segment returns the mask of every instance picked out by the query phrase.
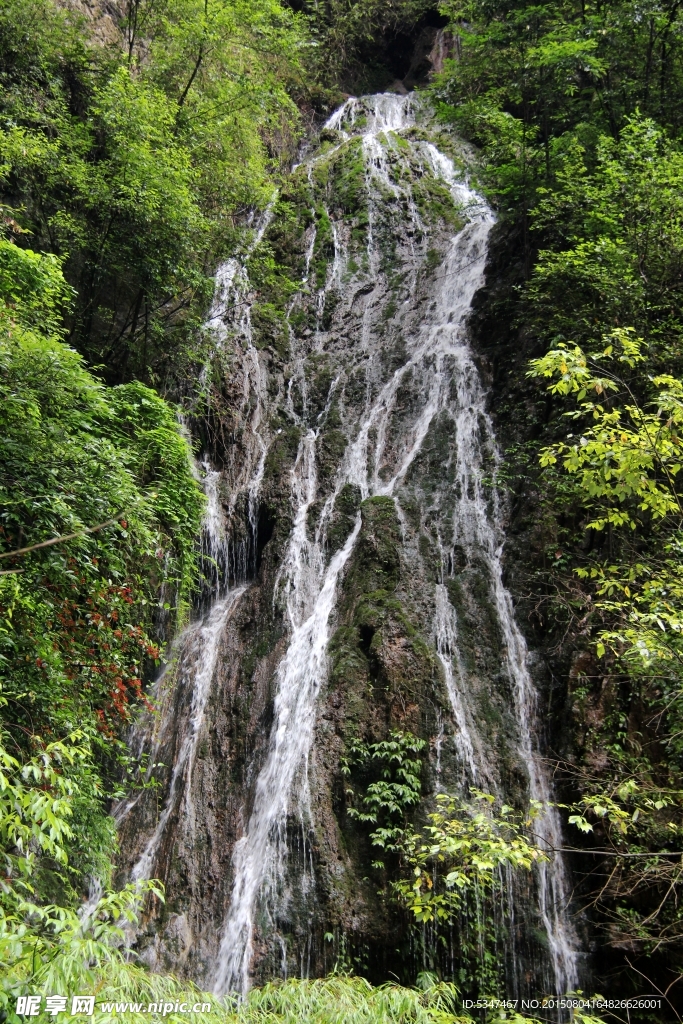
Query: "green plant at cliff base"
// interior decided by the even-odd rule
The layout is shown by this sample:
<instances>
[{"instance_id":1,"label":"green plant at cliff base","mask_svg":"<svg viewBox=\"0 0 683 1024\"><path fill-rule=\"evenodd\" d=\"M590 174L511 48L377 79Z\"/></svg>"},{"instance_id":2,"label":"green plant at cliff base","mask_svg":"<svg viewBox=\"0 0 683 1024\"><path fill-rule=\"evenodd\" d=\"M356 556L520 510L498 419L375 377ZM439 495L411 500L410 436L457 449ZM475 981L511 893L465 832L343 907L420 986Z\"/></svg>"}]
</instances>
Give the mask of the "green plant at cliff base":
<instances>
[{"instance_id":1,"label":"green plant at cliff base","mask_svg":"<svg viewBox=\"0 0 683 1024\"><path fill-rule=\"evenodd\" d=\"M388 883L389 890L420 926L457 921L464 973L481 993L496 991L501 980L501 963L492 951L496 945L496 928L492 907L501 884L500 868L531 870L534 864L546 859L530 837L529 830L541 809L535 802L524 817L505 804L493 815L494 796L472 789L474 803L468 804L446 794L437 794L438 809L428 816L429 824L417 830L407 822L407 814L420 803L422 762L419 755L426 744L412 734L394 729L387 740L371 744L353 740L341 768L347 778L357 772L367 783L360 793L346 784L347 813L352 819L375 827L369 837L372 845L392 860L374 860L373 868L402 876ZM471 923L469 919L471 905L477 908Z\"/></svg>"},{"instance_id":2,"label":"green plant at cliff base","mask_svg":"<svg viewBox=\"0 0 683 1024\"><path fill-rule=\"evenodd\" d=\"M533 801L526 816L504 804L494 813L495 797L473 788L473 802L467 803L448 794L436 794L437 810L428 815L428 823L418 830L409 827L393 838L394 848L399 850L403 877L392 884L394 896L423 928L428 925L436 943L442 925L455 926L458 936L458 977L481 997L504 990L504 965L500 957L500 930L506 926L495 909L503 905L502 894L510 880L506 869L528 871L546 859L531 837L533 822L543 808Z\"/></svg>"},{"instance_id":3,"label":"green plant at cliff base","mask_svg":"<svg viewBox=\"0 0 683 1024\"><path fill-rule=\"evenodd\" d=\"M23 1019L15 1013L17 997L28 994L67 994L96 989L101 972L109 970L113 981L125 962L123 952L117 948L125 937L120 925L136 921L135 907L146 891L162 898L162 892L154 882L104 895L83 920L73 909L40 901L42 871L60 872L68 868L67 842L72 838L73 800L78 794L78 786L66 773L75 762L87 763L92 756L85 738L76 732L65 740L45 744L40 752L22 764L5 749L6 734L0 734L0 961L0 1011L14 1023Z\"/></svg>"},{"instance_id":4,"label":"green plant at cliff base","mask_svg":"<svg viewBox=\"0 0 683 1024\"><path fill-rule=\"evenodd\" d=\"M365 979L339 975L315 981L290 980L285 982L268 984L262 990L253 990L235 1015L227 1018L226 1024L474 1024L472 1017L463 1007L455 985L438 980L433 974L426 972L418 977L418 987L410 989L391 983L374 988ZM492 1011L485 1016L486 1024L538 1024L514 1011ZM574 1018L577 1024L602 1024L597 1018L579 1013Z\"/></svg>"},{"instance_id":5,"label":"green plant at cliff base","mask_svg":"<svg viewBox=\"0 0 683 1024\"><path fill-rule=\"evenodd\" d=\"M400 845L405 861L412 869L413 877L395 883L395 890L404 905L422 922L452 917L460 908L468 890L476 885L485 891L494 888L499 867L506 866L527 871L547 858L529 837L529 832L542 807L533 801L528 814L523 816L507 805L502 805L497 816L490 812L496 798L477 790L472 790L477 804L469 805L447 794L437 794L439 809L429 815L429 824L419 831L407 828L402 835Z\"/></svg>"}]
</instances>

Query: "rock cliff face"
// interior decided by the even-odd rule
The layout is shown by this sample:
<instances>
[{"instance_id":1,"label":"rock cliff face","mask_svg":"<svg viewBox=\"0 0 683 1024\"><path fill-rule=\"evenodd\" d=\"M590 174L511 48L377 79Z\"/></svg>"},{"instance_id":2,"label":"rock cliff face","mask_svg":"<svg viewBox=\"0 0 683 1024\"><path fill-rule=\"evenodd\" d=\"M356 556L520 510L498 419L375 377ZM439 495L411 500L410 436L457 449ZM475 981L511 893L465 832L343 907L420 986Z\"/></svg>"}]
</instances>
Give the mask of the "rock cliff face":
<instances>
[{"instance_id":1,"label":"rock cliff face","mask_svg":"<svg viewBox=\"0 0 683 1024\"><path fill-rule=\"evenodd\" d=\"M422 800L414 819L423 821L439 791L467 794L472 784L519 804L550 798L549 784L537 756L537 693L546 681L526 649L502 575L505 510L495 484L499 456L467 327L472 301L483 280L492 213L467 184L470 153L436 126L413 96L382 95L349 101L330 121L255 229L250 253L220 268L211 318L226 414L200 467L209 502L204 541L207 589L205 613L180 636L155 691L159 712L138 722L133 740L159 784L132 795L116 809L121 838L121 875L164 880L168 902L150 906L135 941L149 965L180 972L221 993L282 974L322 974L340 962L384 979L389 969L407 981L427 965L465 974L470 910L436 942L426 943L385 895L395 867L374 868L368 828L348 811L372 773L358 753L394 734L422 738ZM577 939L564 911L569 889L562 862L555 857L530 880L500 879L500 904L492 916L506 992L565 990L577 982ZM561 847L558 821L550 810L537 823L544 843Z\"/></svg>"}]
</instances>

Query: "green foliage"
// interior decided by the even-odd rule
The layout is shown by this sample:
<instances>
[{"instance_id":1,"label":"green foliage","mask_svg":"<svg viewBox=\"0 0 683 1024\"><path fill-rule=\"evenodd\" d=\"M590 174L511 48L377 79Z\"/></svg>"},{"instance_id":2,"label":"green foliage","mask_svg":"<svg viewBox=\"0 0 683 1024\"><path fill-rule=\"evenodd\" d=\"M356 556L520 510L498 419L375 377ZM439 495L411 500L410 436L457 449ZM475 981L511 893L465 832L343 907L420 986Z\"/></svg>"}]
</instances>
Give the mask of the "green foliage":
<instances>
[{"instance_id":1,"label":"green foliage","mask_svg":"<svg viewBox=\"0 0 683 1024\"><path fill-rule=\"evenodd\" d=\"M589 347L597 337L629 324L645 340L648 357L664 372L680 366L681 307L682 303L680 267L683 259L683 207L681 203L683 155L652 120L635 115L629 119L616 140L600 135L593 152L577 137L558 148L553 187L539 189L539 201L531 217L534 236L542 247L528 289L528 314L539 335L552 343L561 340Z\"/></svg>"},{"instance_id":2,"label":"green foliage","mask_svg":"<svg viewBox=\"0 0 683 1024\"><path fill-rule=\"evenodd\" d=\"M506 864L515 869L530 870L534 864L546 859L530 837L533 820L541 810L540 806L532 805L527 816L522 816L506 805L502 805L497 816L491 813L494 797L474 789L473 794L479 806L466 804L447 794L437 794L438 810L429 815L430 824L418 832L408 828L401 836L399 845L406 864L411 867L413 877L396 882L395 892L420 922L451 919L461 907L466 892L476 887L481 891L491 891L497 883L497 870Z\"/></svg>"},{"instance_id":3,"label":"green foliage","mask_svg":"<svg viewBox=\"0 0 683 1024\"><path fill-rule=\"evenodd\" d=\"M92 754L82 734L76 733L64 740L48 744L22 763L6 751L7 734L0 734L0 855L3 861L0 882L0 1012L10 1024L19 1024L24 1018L15 1013L17 996L29 994L45 996L97 993L97 1019L110 1022L121 1018L120 1003L138 1003L138 1010L128 1008L125 1015L137 1023L150 1018L145 1008L151 1003L166 1004L163 1016L177 1024L183 1015L173 1011L176 1002L203 1003L212 1009L204 1015L209 1022L225 1021L229 1006L170 976L151 975L130 960L130 951L125 948L126 930L136 925L141 901L148 896L163 901L163 889L154 881L131 885L119 892L106 892L81 915L67 906L47 903L41 899L42 873L47 865L62 871L68 869L67 845L72 836L73 806L79 787L65 772L76 763L88 764Z\"/></svg>"},{"instance_id":4,"label":"green foliage","mask_svg":"<svg viewBox=\"0 0 683 1024\"><path fill-rule=\"evenodd\" d=\"M169 623L177 619L189 597L195 569L195 539L203 511L203 497L192 475L187 443L180 433L172 409L151 390L138 382L108 390L84 368L81 358L54 333L39 330L36 324L55 325L68 290L55 257L42 257L0 241L4 303L0 311L0 555L0 681L4 720L10 723L17 757L34 756L33 744L44 745L79 730L100 767L79 756L64 762L64 776L79 783L71 798L78 832L66 837L74 852L71 871L90 870L112 842L112 824L102 827L102 767L116 756L115 732L140 699L142 679L159 656L157 605L161 587L169 610Z\"/></svg>"},{"instance_id":5,"label":"green foliage","mask_svg":"<svg viewBox=\"0 0 683 1024\"><path fill-rule=\"evenodd\" d=\"M49 0L13 0L0 11L0 45L3 91L0 106L0 187L36 245L64 257L64 270L77 295L70 325L75 345L92 360L103 360L111 380L137 376L182 378L198 344L192 336L212 291L211 274L218 259L234 250L237 238L234 217L252 205L263 206L273 189L269 179L279 157L289 154L298 116L287 91L296 74L301 36L295 17L275 0L204 4L194 0L130 1L116 41L107 48L94 44L85 23L68 16Z\"/></svg>"},{"instance_id":6,"label":"green foliage","mask_svg":"<svg viewBox=\"0 0 683 1024\"><path fill-rule=\"evenodd\" d=\"M422 759L418 756L425 746L425 741L409 733L393 730L387 740L366 744L356 738L350 743L347 756L342 763L342 772L348 779L355 767L355 773L370 779L362 796L358 800L358 806L353 805L357 793L350 785L346 784L347 814L361 822L378 826L370 835L373 846L389 851L396 851L396 841L401 835L407 812L420 802ZM375 861L373 867L384 868L383 861Z\"/></svg>"},{"instance_id":7,"label":"green foliage","mask_svg":"<svg viewBox=\"0 0 683 1024\"><path fill-rule=\"evenodd\" d=\"M665 533L665 552L671 556L657 563L637 562L622 566L595 564L576 568L581 578L594 580L602 609L625 620L622 630L601 631L597 651L604 656L607 643L615 654L648 664L657 659L671 660L677 657L678 638L683 629L680 574L678 526L682 503L677 480L681 467L680 427L683 420L683 383L669 374L652 377L652 412L645 411L632 400L621 409L608 397L625 389L622 380L603 363L616 359L631 367L644 360L640 341L630 329L617 329L605 340L605 349L586 355L577 345L573 349L563 346L534 361L528 375L557 378L548 388L554 393L574 396L579 408L569 415L587 424L576 441L573 435L540 451L541 466L549 466L560 460L566 472L574 476L578 495L593 517L585 524L588 529L603 530L606 526L636 528L653 526L661 520L674 520L674 533ZM594 402L591 396L608 398L610 407Z\"/></svg>"},{"instance_id":8,"label":"green foliage","mask_svg":"<svg viewBox=\"0 0 683 1024\"><path fill-rule=\"evenodd\" d=\"M534 803L525 817L504 804L497 814L492 813L493 797L473 789L474 804L467 804L447 794L437 794L437 810L428 815L428 823L419 829L409 823L408 814L421 801L421 752L426 744L411 734L394 731L386 741L369 744L356 740L351 743L341 768L346 778L359 777L366 783L363 791L345 784L348 817L374 827L369 839L388 861L376 860L372 866L385 872L382 891L407 910L419 927L446 925L458 920L460 978L481 994L498 990L503 978L493 911L496 900L500 903L501 867L526 870L546 859L532 839L533 821L541 809ZM435 932L432 941L439 942Z\"/></svg>"},{"instance_id":9,"label":"green foliage","mask_svg":"<svg viewBox=\"0 0 683 1024\"><path fill-rule=\"evenodd\" d=\"M633 529L645 519L657 520L682 511L675 484L681 465L681 443L678 435L683 418L683 383L669 375L653 377L652 383L658 389L652 403L654 412L645 412L636 404L610 408L592 400L620 390L620 380L601 365L615 358L632 367L644 358L640 352L640 342L629 329L616 329L605 341L605 349L587 355L576 345L572 350L563 345L532 362L531 376L559 377L548 389L555 394L573 394L579 405L574 417L589 422L576 441L571 433L568 442L559 442L541 451L541 466L550 466L560 459L566 472L575 475L586 505L598 514L586 524L589 529L603 530L608 524L618 527L626 525Z\"/></svg>"},{"instance_id":10,"label":"green foliage","mask_svg":"<svg viewBox=\"0 0 683 1024\"><path fill-rule=\"evenodd\" d=\"M439 980L428 971L418 975L418 987L409 989L393 983L373 987L365 979L341 975L311 981L294 979L268 984L261 989L252 990L243 1004L232 1014L228 1014L225 1024L472 1024L472 1016L462 1007L457 988L453 984ZM486 1018L488 1024L537 1024L537 1022L512 1011L492 1009ZM576 1010L576 1024L601 1024L600 1020Z\"/></svg>"},{"instance_id":11,"label":"green foliage","mask_svg":"<svg viewBox=\"0 0 683 1024\"><path fill-rule=\"evenodd\" d=\"M599 620L593 632L594 654L628 679L630 690L649 710L665 754L656 761L646 735L630 736L627 724L616 710L606 724L603 741L609 750L609 768L600 780L588 779L568 821L587 836L601 840L598 856L612 861L607 881L594 900L615 933L650 951L679 944L683 936L683 920L678 907L680 843L683 811L681 723L683 719L682 683L683 589L681 582L681 495L679 481L682 382L668 374L649 377L650 403L644 410L616 369L635 371L648 359L633 329L618 329L603 340L603 349L587 354L579 347L562 345L533 362L529 375L553 380L548 386L553 393L573 398L578 407L567 414L582 428L577 441L573 434L540 451L541 465L550 467L558 460L573 479L576 501L587 514L586 529L635 535L637 549L629 539L620 542L621 563L594 558L575 566L575 572L593 591L591 603Z\"/></svg>"},{"instance_id":12,"label":"green foliage","mask_svg":"<svg viewBox=\"0 0 683 1024\"><path fill-rule=\"evenodd\" d=\"M589 849L593 849L593 863L608 871L605 882L597 892L595 904L612 935L631 942L650 955L663 947L674 953L683 938L683 915L679 907L681 820L683 808L683 789L658 785L649 766L641 760L641 772L635 775L632 765L615 763L610 781L604 780L599 792L588 791L571 809L569 820L583 835ZM680 786L680 777L672 773L669 782Z\"/></svg>"},{"instance_id":13,"label":"green foliage","mask_svg":"<svg viewBox=\"0 0 683 1024\"><path fill-rule=\"evenodd\" d=\"M76 762L88 763L90 752L81 735L75 732L66 742L52 742L23 763L9 754L4 744L5 736L0 735L0 855L3 861L0 890L0 1009L16 1021L12 998L24 993L27 986L70 992L74 990L74 982L94 981L92 968L124 957L111 943L124 937L116 923L135 920L135 906L144 890L149 890L161 897L158 887L147 884L137 891L132 886L120 893L111 893L102 898L88 920L81 921L75 911L59 906L41 904L37 895L38 869L46 861L59 869L68 866L66 844L73 834L69 821L72 815L72 801L79 787L68 777L68 769Z\"/></svg>"},{"instance_id":14,"label":"green foliage","mask_svg":"<svg viewBox=\"0 0 683 1024\"><path fill-rule=\"evenodd\" d=\"M393 849L399 853L401 867L398 880L392 883L393 898L408 911L415 923L417 933L431 936L430 946L438 945L451 929L457 928L458 946L454 968L456 976L467 987L467 991L483 997L503 990L506 969L500 943L501 934L508 925L503 894L509 886L512 872L521 870L524 874L546 859L533 840L533 821L543 809L534 802L525 816L504 805L494 811L495 797L472 789L472 802L468 803L445 793L436 794L437 807L428 817L428 823L418 829L408 826L392 836Z\"/></svg>"},{"instance_id":15,"label":"green foliage","mask_svg":"<svg viewBox=\"0 0 683 1024\"><path fill-rule=\"evenodd\" d=\"M449 18L456 42L456 59L449 61L434 90L445 117L453 118L470 137L484 146L490 186L504 207L523 218L536 201L539 186L548 186L553 179L556 160L573 133L592 147L597 133L616 135L637 109L677 132L683 120L683 83L680 46L681 11L676 3L652 5L643 10L631 0L608 5L585 3L578 5L561 0L539 6L520 0L496 4L484 0L447 0L439 6Z\"/></svg>"},{"instance_id":16,"label":"green foliage","mask_svg":"<svg viewBox=\"0 0 683 1024\"><path fill-rule=\"evenodd\" d=\"M332 0L324 5L314 0L305 0L303 6L310 28L314 47L311 61L315 83L325 99L333 99L339 86L350 87L358 94L384 89L396 75L391 69L390 41L394 35L407 34L414 30L423 16L435 8L434 0Z\"/></svg>"},{"instance_id":17,"label":"green foliage","mask_svg":"<svg viewBox=\"0 0 683 1024\"><path fill-rule=\"evenodd\" d=\"M365 979L341 975L311 981L294 979L268 984L261 989L252 990L243 1004L232 1014L228 1014L225 1024L472 1024L472 1016L462 1007L458 991L453 984L439 980L427 971L418 976L417 988L405 988L391 982L374 988ZM488 1024L537 1024L537 1022L512 1011L492 1009L486 1018ZM576 1011L576 1024L602 1024L597 1018Z\"/></svg>"},{"instance_id":18,"label":"green foliage","mask_svg":"<svg viewBox=\"0 0 683 1024\"><path fill-rule=\"evenodd\" d=\"M229 1020L230 1024L298 1024L302 1022L324 1021L333 1024L360 1024L369 1020L381 1024L392 1024L405 1021L417 1024L459 1024L470 1019L459 1010L458 992L453 985L434 980L421 991L388 984L373 988L365 979L342 976L333 976L324 980L310 981L289 980L281 983L272 983L251 992L245 1004Z\"/></svg>"}]
</instances>

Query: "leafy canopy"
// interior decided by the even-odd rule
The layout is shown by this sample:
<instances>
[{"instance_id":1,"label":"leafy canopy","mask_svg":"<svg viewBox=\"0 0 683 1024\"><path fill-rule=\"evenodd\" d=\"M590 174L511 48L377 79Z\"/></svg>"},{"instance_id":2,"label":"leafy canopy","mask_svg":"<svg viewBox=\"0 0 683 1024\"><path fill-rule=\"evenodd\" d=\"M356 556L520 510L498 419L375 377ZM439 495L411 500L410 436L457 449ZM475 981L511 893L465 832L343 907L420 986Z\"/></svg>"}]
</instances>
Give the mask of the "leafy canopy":
<instances>
[{"instance_id":1,"label":"leafy canopy","mask_svg":"<svg viewBox=\"0 0 683 1024\"><path fill-rule=\"evenodd\" d=\"M0 60L3 89L0 104L0 191L11 206L21 244L28 232L34 246L62 257L64 273L77 294L68 323L75 346L92 361L104 363L109 379L183 379L197 351L196 330L210 298L214 266L240 243L236 219L250 207L265 205L273 190L271 175L291 152L299 117L289 95L297 80L303 32L295 15L275 0L198 3L194 0L131 0L107 47L98 44L84 23L48 0L11 0L0 11Z\"/></svg>"},{"instance_id":2,"label":"leafy canopy","mask_svg":"<svg viewBox=\"0 0 683 1024\"><path fill-rule=\"evenodd\" d=\"M159 657L159 594L166 600L168 625L182 614L193 582L195 540L205 501L192 475L189 450L171 408L150 389L137 382L109 390L86 370L80 357L63 342L57 323L70 294L56 257L38 255L0 239L0 556L0 695L3 700L2 717L11 724L18 758L33 757L35 748L80 730L102 762L112 758L111 738L140 697L143 676ZM111 842L111 825L95 823L103 793L100 769L78 757L65 767L65 775L78 777L81 835L73 840L80 849L84 868L97 854L97 829L105 845Z\"/></svg>"}]
</instances>

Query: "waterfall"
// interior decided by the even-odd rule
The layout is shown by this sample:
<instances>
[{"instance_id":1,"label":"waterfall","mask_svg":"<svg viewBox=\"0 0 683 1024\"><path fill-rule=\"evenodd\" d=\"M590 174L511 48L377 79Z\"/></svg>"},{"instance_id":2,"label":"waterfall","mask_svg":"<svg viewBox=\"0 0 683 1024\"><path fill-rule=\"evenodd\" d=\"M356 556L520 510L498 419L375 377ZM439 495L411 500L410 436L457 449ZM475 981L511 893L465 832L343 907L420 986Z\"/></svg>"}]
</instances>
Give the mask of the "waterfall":
<instances>
[{"instance_id":1,"label":"waterfall","mask_svg":"<svg viewBox=\"0 0 683 1024\"><path fill-rule=\"evenodd\" d=\"M457 178L453 162L430 143L415 147L423 163L452 190L454 201L467 212L468 223L452 242L440 274L430 321L417 333L410 356L372 399L337 472L334 489L326 500L315 537L308 537L307 514L317 495L314 431L309 431L302 441L292 475L292 491L297 513L281 572L291 630L290 645L277 670L274 720L267 759L258 777L253 807L245 832L235 848L233 896L220 947L215 992L248 989L257 902L276 899L277 881L286 859L286 822L295 809L296 776L305 773L312 741L317 699L326 674L326 651L340 574L351 556L361 526L358 519L344 546L326 566L324 556L325 526L343 485L356 485L363 496L396 494L436 417L446 412L452 419L456 434L459 500L454 515L454 537L471 555L475 550L486 558L506 651L507 667L514 684L521 756L529 767L530 797L547 802L551 791L533 747L535 693L526 666L526 649L513 615L511 599L502 582L500 525L489 512L483 491L481 424L492 447L493 435L485 407L485 396L467 344L466 323L473 295L483 282L486 240L493 218L479 197ZM385 95L361 101L352 99L331 117L326 127L350 139L359 121L369 194L368 259L371 274L377 274L381 255L375 238L380 209L379 197L389 192L400 198L402 188L390 174L390 161L396 150L389 133L403 131L414 123L413 100ZM471 780L487 772L480 742L477 751L463 701L464 671L459 663L457 620L442 583L436 587L435 642L457 726L456 746ZM561 862L557 856L540 871L541 912L551 950L556 990L563 991L576 983L574 937L564 914L568 891ZM387 480L381 471L387 456L387 439L398 390L409 373L420 379L423 403L391 456L392 470ZM551 850L559 845L559 824L552 809L540 818L541 839ZM338 235L335 231L335 259L331 279L337 281L345 258L338 253ZM422 226L414 202L407 203L415 228ZM306 259L306 277L311 259L313 240Z\"/></svg>"},{"instance_id":2,"label":"waterfall","mask_svg":"<svg viewBox=\"0 0 683 1024\"><path fill-rule=\"evenodd\" d=\"M161 748L171 735L174 741L174 758L164 804L152 833L130 871L130 881L148 880L153 877L160 849L172 818L182 815L185 819L184 828L191 833L194 827L195 810L192 794L192 776L199 739L205 726L205 714L219 654L220 642L226 626L246 588L243 584L234 587L221 596L217 585L216 599L208 613L185 629L175 641L166 667L156 681L153 696L162 709L161 721L157 722L153 713L143 714L136 724L129 744L136 756L147 755L146 782L150 780L157 764ZM218 496L218 475L205 459L202 464L207 502L203 533L203 548L215 558L219 557L225 543L224 523ZM143 788L135 798L120 802L112 811L117 825L121 826L145 792ZM187 713L181 714L184 694L189 694ZM168 675L173 675L173 685L169 692L166 686Z\"/></svg>"},{"instance_id":3,"label":"waterfall","mask_svg":"<svg viewBox=\"0 0 683 1024\"><path fill-rule=\"evenodd\" d=\"M327 120L320 145L291 174L301 226L293 277L299 282L285 300L282 321L288 348L274 355L260 339L248 263L227 262L218 274L213 310L218 350L232 353L227 379L235 413L235 429L216 470L207 456L201 465L208 506L203 549L212 605L177 641L173 684L152 744L149 724L144 740L152 762L173 747L160 812L137 845L129 876L143 879L160 870L160 852L171 837L180 851L166 881L193 965L187 972L219 994L247 991L256 974L308 970L312 933L292 939L293 922L322 911L316 834L324 828L337 853L333 878L353 869L329 822L319 823L320 711L329 697L330 643L349 604L348 583L362 556L367 507L382 500L394 510L401 534L399 561L408 583L400 593L405 612L432 650L436 789L455 790L465 798L472 784L506 798L502 756L528 798L545 804L535 828L550 857L536 872L534 922L545 932L544 977L558 995L576 986L578 940L568 916L569 882L561 854L561 823L551 804L552 787L539 753L537 696L525 644L503 576L504 508L493 483L500 458L483 384L467 338L474 294L482 287L493 213L468 182L468 153L433 126L418 98L386 95L350 99ZM199 821L195 778L199 740L206 732L209 701L223 707L215 754L207 755L205 771L217 807ZM196 874L195 848L200 841L212 846L208 888L187 894L182 881ZM500 916L513 928L522 919L509 872L500 874ZM260 519L266 506L279 527L259 562ZM280 239L277 214L272 206L259 223L256 239ZM240 633L226 639L248 583L250 609ZM154 940L173 967L177 942L174 936ZM517 979L521 953L511 937L508 957ZM140 813L136 797L121 806L120 819ZM221 691L220 672L232 670L230 696ZM340 508L351 502L340 534ZM297 910L294 890L310 902Z\"/></svg>"},{"instance_id":4,"label":"waterfall","mask_svg":"<svg viewBox=\"0 0 683 1024\"><path fill-rule=\"evenodd\" d=\"M448 694L458 729L456 742L460 758L472 781L477 782L479 773L477 760L482 761L481 751L475 759L473 740L461 694L464 674L457 646L457 618L454 610L448 599L446 588L443 584L436 584L436 612L434 624L435 645L438 657L443 667ZM456 666L454 674L453 665L454 661Z\"/></svg>"},{"instance_id":5,"label":"waterfall","mask_svg":"<svg viewBox=\"0 0 683 1024\"><path fill-rule=\"evenodd\" d=\"M499 625L502 633L504 657L512 683L519 737L519 752L528 769L530 798L545 806L535 825L540 847L549 853L550 860L539 867L540 910L552 958L555 992L562 993L572 990L577 985L577 936L567 914L570 890L562 855L555 852L562 846L560 821L552 802L551 785L538 755L534 738L540 730L536 712L536 693L528 668L528 654L525 641L516 621L512 599L503 582L502 556L504 539L500 507L495 494L491 513L484 483L485 471L486 441L495 461L499 459L491 421L486 411L486 397L468 349L465 345L459 353L459 367L456 376L456 399L449 410L456 426L457 448L457 489L460 496L453 518L454 547L459 543L473 560L477 555L486 560ZM457 650L457 626L454 621L449 648ZM448 284L442 294L447 305ZM437 599L437 610L441 607L441 600Z\"/></svg>"},{"instance_id":6,"label":"waterfall","mask_svg":"<svg viewBox=\"0 0 683 1024\"><path fill-rule=\"evenodd\" d=\"M213 301L204 327L213 337L212 358L222 355L233 339L240 345L238 419L241 426L240 444L228 453L228 464L222 472L214 470L207 455L201 462L208 508L202 539L203 570L209 581L210 594L215 597L222 588L252 576L256 568L259 495L270 441L266 423L267 397L267 377L260 354L254 346L250 296L252 287L247 270L248 259L263 239L273 215L274 197L256 222L251 240L243 260L231 258L219 267L216 274ZM247 534L235 529L240 496L246 496ZM207 361L199 376L205 385L209 379L210 365ZM223 480L228 509L223 509L219 492Z\"/></svg>"}]
</instances>

